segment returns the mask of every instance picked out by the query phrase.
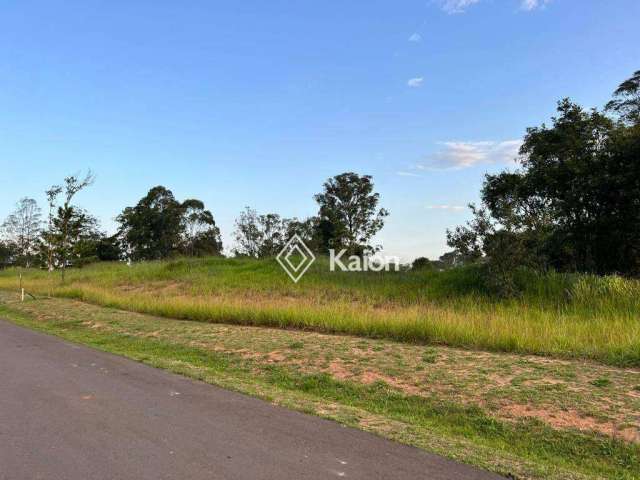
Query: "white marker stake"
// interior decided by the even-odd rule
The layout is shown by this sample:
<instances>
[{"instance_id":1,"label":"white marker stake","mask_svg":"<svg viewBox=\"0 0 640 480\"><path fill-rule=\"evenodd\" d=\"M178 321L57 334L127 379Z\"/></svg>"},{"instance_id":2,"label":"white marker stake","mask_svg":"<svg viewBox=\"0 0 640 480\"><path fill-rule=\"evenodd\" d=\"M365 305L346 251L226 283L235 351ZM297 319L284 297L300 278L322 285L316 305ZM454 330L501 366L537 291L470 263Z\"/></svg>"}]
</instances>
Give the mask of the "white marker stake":
<instances>
[{"instance_id":1,"label":"white marker stake","mask_svg":"<svg viewBox=\"0 0 640 480\"><path fill-rule=\"evenodd\" d=\"M25 292L23 287L21 290L21 301L24 302L24 296Z\"/></svg>"}]
</instances>

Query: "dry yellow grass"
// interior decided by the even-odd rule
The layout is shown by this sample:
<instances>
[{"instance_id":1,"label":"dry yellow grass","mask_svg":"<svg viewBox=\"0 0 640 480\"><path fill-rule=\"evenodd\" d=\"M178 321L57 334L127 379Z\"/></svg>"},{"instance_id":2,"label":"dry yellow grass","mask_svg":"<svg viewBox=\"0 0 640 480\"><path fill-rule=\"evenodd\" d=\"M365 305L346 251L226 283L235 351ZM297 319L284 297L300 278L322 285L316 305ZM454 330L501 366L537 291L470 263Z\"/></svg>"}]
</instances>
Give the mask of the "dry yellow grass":
<instances>
[{"instance_id":1,"label":"dry yellow grass","mask_svg":"<svg viewBox=\"0 0 640 480\"><path fill-rule=\"evenodd\" d=\"M413 343L438 344L488 350L568 357L590 358L616 365L640 365L640 324L638 320L640 292L638 282L616 278L598 279L594 277L562 276L533 277L522 299L505 301L495 300L482 291L472 270L453 272L407 272L376 274L328 274L318 268L296 285L290 283L274 262L242 259L207 259L144 263L130 267L120 264L104 264L68 272L66 284L61 284L58 276L38 271L24 272L24 285L33 293L50 294L133 311L180 319L344 333L376 338L388 338ZM0 288L16 288L17 271L6 271L0 274Z\"/></svg>"}]
</instances>

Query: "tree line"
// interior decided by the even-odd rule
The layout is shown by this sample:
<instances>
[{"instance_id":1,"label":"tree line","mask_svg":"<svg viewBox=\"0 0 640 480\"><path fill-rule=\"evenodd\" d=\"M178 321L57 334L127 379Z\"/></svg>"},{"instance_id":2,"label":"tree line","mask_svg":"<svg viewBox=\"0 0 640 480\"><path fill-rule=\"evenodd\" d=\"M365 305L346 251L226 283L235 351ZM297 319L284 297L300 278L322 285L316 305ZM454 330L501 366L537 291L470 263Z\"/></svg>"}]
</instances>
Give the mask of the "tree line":
<instances>
[{"instance_id":1,"label":"tree line","mask_svg":"<svg viewBox=\"0 0 640 480\"><path fill-rule=\"evenodd\" d=\"M517 272L521 270L576 272L640 277L640 70L617 88L603 110L587 110L567 98L559 102L551 124L527 129L520 152L517 170L486 175L481 192L481 205L471 205L472 220L447 232L447 243L453 249L434 262L422 256L413 262L414 269L441 269L477 263L485 276L485 284L503 296L518 293ZM45 221L34 199L23 198L3 225L3 236L0 242L0 266L17 265L61 270L99 260L155 260L178 256L222 255L220 231L211 212L197 199L177 200L171 191L162 186L153 187L135 206L125 208L117 218L119 228L116 234L109 236L100 231L97 219L73 202L77 194L94 183L91 172L84 177L72 176L47 191L48 215ZM318 214L304 219L282 217L275 213L260 214L248 206L236 219L232 254L260 258L275 256L295 233L313 250L321 254L344 248L351 255L367 256L379 249L371 240L383 226L389 211L379 207L380 196L374 189L372 176L346 172L328 179L314 199L318 206Z\"/></svg>"},{"instance_id":2,"label":"tree line","mask_svg":"<svg viewBox=\"0 0 640 480\"><path fill-rule=\"evenodd\" d=\"M61 185L55 185L46 191L49 211L45 219L35 199L24 198L19 201L14 212L3 223L0 244L0 266L22 266L60 270L63 278L66 269L98 261L128 261L159 260L177 256L209 256L222 255L223 249L220 230L212 214L200 199L177 200L172 192L164 186L155 186L133 206L127 207L115 218L120 228L113 236L101 231L98 219L74 202L76 196L94 183L95 176L89 171L85 176L73 175L65 178ZM371 243L374 236L383 226L389 211L378 207L380 196L375 190L371 176L347 172L332 177L324 183L322 192L313 197L318 205L318 214L304 219L282 217L276 213L259 214L248 206L235 221L235 245L232 250L233 255L260 258L276 256L295 233L312 249L320 254L327 253L331 248L348 250L349 254L366 255L379 249Z\"/></svg>"},{"instance_id":3,"label":"tree line","mask_svg":"<svg viewBox=\"0 0 640 480\"><path fill-rule=\"evenodd\" d=\"M640 277L640 70L615 89L612 100L600 111L596 109L587 110L567 98L559 102L551 124L528 129L520 152L519 169L486 176L481 192L481 206L471 205L473 220L447 233L448 243L454 250L460 263L480 262L485 268L487 282L499 292L508 295L518 291L515 272L524 268L539 271L583 272L597 274L615 274Z\"/></svg>"}]
</instances>

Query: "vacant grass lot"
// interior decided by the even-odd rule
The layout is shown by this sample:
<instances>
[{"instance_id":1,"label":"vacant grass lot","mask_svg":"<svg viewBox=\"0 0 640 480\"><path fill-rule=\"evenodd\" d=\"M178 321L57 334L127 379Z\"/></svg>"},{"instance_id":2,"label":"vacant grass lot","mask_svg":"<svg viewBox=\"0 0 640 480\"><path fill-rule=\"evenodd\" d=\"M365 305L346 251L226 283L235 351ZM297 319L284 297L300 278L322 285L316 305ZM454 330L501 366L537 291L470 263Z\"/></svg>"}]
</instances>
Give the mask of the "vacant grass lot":
<instances>
[{"instance_id":1,"label":"vacant grass lot","mask_svg":"<svg viewBox=\"0 0 640 480\"><path fill-rule=\"evenodd\" d=\"M588 361L546 359L534 356L473 352L454 348L413 345L386 340L276 329L173 320L110 309L64 299L42 299L20 303L15 293L0 292L0 316L14 322L229 388L264 398L275 403L329 418L518 479L639 479L640 467L640 371L606 366Z\"/></svg>"},{"instance_id":2,"label":"vacant grass lot","mask_svg":"<svg viewBox=\"0 0 640 480\"><path fill-rule=\"evenodd\" d=\"M500 352L512 352L568 358L587 358L618 366L640 366L640 282L614 277L551 274L543 276L523 273L519 279L525 293L517 300L496 300L484 291L477 267L442 272L330 273L325 259L320 259L298 284L293 284L274 260L209 258L141 263L129 267L123 264L100 264L68 271L66 283L61 285L60 274L34 270L23 271L25 288L33 293L78 299L96 304L167 317L209 322L291 328L391 339L418 344L446 345ZM18 289L18 270L0 271L0 288Z\"/></svg>"}]
</instances>

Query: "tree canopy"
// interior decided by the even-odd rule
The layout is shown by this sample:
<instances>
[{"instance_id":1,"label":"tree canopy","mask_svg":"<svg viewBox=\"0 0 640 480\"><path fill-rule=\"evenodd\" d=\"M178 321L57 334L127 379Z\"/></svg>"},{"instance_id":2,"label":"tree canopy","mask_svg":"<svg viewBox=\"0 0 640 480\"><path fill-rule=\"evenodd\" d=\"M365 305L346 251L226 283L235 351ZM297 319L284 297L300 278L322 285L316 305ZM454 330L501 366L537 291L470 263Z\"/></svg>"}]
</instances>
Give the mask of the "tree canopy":
<instances>
[{"instance_id":1,"label":"tree canopy","mask_svg":"<svg viewBox=\"0 0 640 480\"><path fill-rule=\"evenodd\" d=\"M636 125L640 123L640 70L638 70L628 79L621 83L614 93L613 98L607 105L606 109L619 115L622 121L632 125Z\"/></svg>"},{"instance_id":2,"label":"tree canopy","mask_svg":"<svg viewBox=\"0 0 640 480\"><path fill-rule=\"evenodd\" d=\"M276 257L289 239L289 227L292 220L284 218L277 214L271 213L260 215L253 209L246 207L236 221L236 228L235 232L236 246L234 251L237 255L248 256L257 258Z\"/></svg>"},{"instance_id":3,"label":"tree canopy","mask_svg":"<svg viewBox=\"0 0 640 480\"><path fill-rule=\"evenodd\" d=\"M314 197L319 206L319 220L318 224L325 247L337 249L347 249L348 253L361 255L373 251L377 248L370 243L373 237L384 225L384 220L390 213L384 208L378 209L380 194L374 191L374 186L371 175L361 175L351 172L347 172L328 179L324 184L324 190Z\"/></svg>"},{"instance_id":4,"label":"tree canopy","mask_svg":"<svg viewBox=\"0 0 640 480\"><path fill-rule=\"evenodd\" d=\"M10 214L3 224L2 228L4 235L7 239L6 245L12 244L15 256L13 263L28 267L32 264L36 251L37 241L40 234L42 219L41 210L34 199L25 197L20 200L17 204L14 212Z\"/></svg>"},{"instance_id":5,"label":"tree canopy","mask_svg":"<svg viewBox=\"0 0 640 480\"><path fill-rule=\"evenodd\" d=\"M219 230L210 211L206 210L202 202L191 198L182 203L176 200L172 192L163 186L155 186L133 207L128 207L116 218L120 224L119 235L127 251L128 257L133 260L147 260L162 259L178 254L193 255L220 254L222 249Z\"/></svg>"},{"instance_id":6,"label":"tree canopy","mask_svg":"<svg viewBox=\"0 0 640 480\"><path fill-rule=\"evenodd\" d=\"M515 172L507 171L494 175L487 175L481 192L482 204L479 208L472 206L473 219L466 225L448 232L448 243L469 260L483 259L500 283L507 283L514 268L522 266L545 270L551 268L562 271L590 272L600 274L617 273L640 276L640 125L634 107L639 85L635 74L634 78L623 83L614 95L619 99L624 92L625 103L609 103L609 110L619 112L620 121L596 110L586 110L567 99L561 101L550 126L544 125L528 129L521 150L520 168Z\"/></svg>"}]
</instances>

